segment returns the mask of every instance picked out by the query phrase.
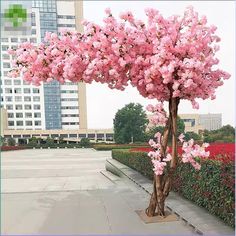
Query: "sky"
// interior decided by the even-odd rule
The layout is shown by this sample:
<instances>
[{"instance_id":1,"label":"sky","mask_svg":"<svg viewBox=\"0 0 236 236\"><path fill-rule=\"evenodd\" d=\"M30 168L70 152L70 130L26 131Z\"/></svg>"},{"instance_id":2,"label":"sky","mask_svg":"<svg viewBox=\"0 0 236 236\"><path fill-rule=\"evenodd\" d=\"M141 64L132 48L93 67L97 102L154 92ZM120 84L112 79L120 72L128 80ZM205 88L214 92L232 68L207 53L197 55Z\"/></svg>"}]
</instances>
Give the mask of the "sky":
<instances>
[{"instance_id":1,"label":"sky","mask_svg":"<svg viewBox=\"0 0 236 236\"><path fill-rule=\"evenodd\" d=\"M219 67L231 74L231 78L225 82L225 84L216 90L216 100L197 100L201 107L197 110L192 109L192 104L188 101L181 101L179 107L179 113L198 113L202 114L211 113L222 113L222 121L223 125L230 124L235 126L235 3L232 1L84 1L84 19L95 22L100 24L105 16L104 10L108 7L112 10L113 15L118 16L120 12L124 12L128 10L132 11L136 18L145 20L144 8L155 8L166 17L175 14L182 15L187 6L192 5L199 15L206 15L208 20L209 25L213 24L217 26L217 35L221 38L220 47L220 51L216 54L220 60ZM111 90L106 85L97 83L87 84L87 96L88 128L113 128L113 120L118 109L120 109L130 102L139 103L145 107L149 104L155 104L157 101L144 98L140 95L136 89L130 86L124 91Z\"/></svg>"}]
</instances>

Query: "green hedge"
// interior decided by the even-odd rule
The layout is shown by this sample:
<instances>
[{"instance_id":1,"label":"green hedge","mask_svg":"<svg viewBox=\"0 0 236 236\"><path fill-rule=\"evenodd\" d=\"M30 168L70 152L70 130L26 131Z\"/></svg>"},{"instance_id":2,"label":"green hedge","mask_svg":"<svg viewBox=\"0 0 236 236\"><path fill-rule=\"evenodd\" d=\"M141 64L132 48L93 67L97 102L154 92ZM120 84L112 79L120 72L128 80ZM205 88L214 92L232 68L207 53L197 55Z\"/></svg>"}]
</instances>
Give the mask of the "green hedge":
<instances>
[{"instance_id":1,"label":"green hedge","mask_svg":"<svg viewBox=\"0 0 236 236\"><path fill-rule=\"evenodd\" d=\"M143 147L146 145L140 144L141 145L135 144L122 144L124 145L120 144L96 144L92 147L95 149L99 151L109 151L115 149L125 149L136 148Z\"/></svg>"},{"instance_id":2,"label":"green hedge","mask_svg":"<svg viewBox=\"0 0 236 236\"><path fill-rule=\"evenodd\" d=\"M184 197L194 202L198 205L205 208L211 213L217 216L230 226L235 227L235 194L234 196L235 188L235 167L233 162L229 163L224 163L211 160L203 160L201 163L201 170L197 171L189 164L180 163L176 171L173 184L172 189ZM153 179L152 163L146 153L140 152L130 152L126 150L112 150L112 158L138 171L150 179Z\"/></svg>"}]
</instances>

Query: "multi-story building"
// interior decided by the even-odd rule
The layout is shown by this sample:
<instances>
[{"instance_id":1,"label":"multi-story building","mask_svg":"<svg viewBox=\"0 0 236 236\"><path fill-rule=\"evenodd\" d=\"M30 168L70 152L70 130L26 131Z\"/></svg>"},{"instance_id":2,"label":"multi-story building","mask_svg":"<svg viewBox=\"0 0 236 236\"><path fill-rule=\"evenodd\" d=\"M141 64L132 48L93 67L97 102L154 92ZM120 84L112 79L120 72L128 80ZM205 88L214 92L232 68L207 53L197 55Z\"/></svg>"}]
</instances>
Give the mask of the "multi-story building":
<instances>
[{"instance_id":1,"label":"multi-story building","mask_svg":"<svg viewBox=\"0 0 236 236\"><path fill-rule=\"evenodd\" d=\"M210 114L181 114L179 115L182 120L184 121L185 127L185 132L191 132L200 133L198 132L205 129L208 130L214 130L218 129L222 127L222 114L212 114L208 113Z\"/></svg>"},{"instance_id":2,"label":"multi-story building","mask_svg":"<svg viewBox=\"0 0 236 236\"><path fill-rule=\"evenodd\" d=\"M73 83L68 81L65 84L61 85L56 81L44 84L45 113L45 129L72 129L87 128L86 101L86 89L84 84ZM81 30L81 28L76 27L76 23L80 23L82 16L82 2L68 0L64 1L48 0L33 0L33 7L39 9L40 14L41 34L42 41L46 32L52 32L59 33L62 29L75 30Z\"/></svg>"},{"instance_id":3,"label":"multi-story building","mask_svg":"<svg viewBox=\"0 0 236 236\"><path fill-rule=\"evenodd\" d=\"M58 130L63 129L67 130L87 129L86 94L86 89L84 83L73 83L68 81L61 86L56 80L50 83L45 83L39 87L29 85L20 78L13 79L6 76L10 68L10 64L11 56L7 54L7 48L14 48L20 43L27 41L34 43L38 43L43 40L46 31L58 33L62 29L66 28L70 30L81 30L80 26L75 26L82 20L82 1L61 0L32 0L32 31L30 35L13 35L9 37L1 38L1 69L2 73L1 80L1 96L2 106L7 109L8 117L8 129L17 130Z\"/></svg>"},{"instance_id":4,"label":"multi-story building","mask_svg":"<svg viewBox=\"0 0 236 236\"><path fill-rule=\"evenodd\" d=\"M222 114L212 114L208 113L210 114L200 114L199 117L199 122L204 128L205 129L210 130L214 130L218 129L222 127Z\"/></svg>"},{"instance_id":5,"label":"multi-story building","mask_svg":"<svg viewBox=\"0 0 236 236\"><path fill-rule=\"evenodd\" d=\"M185 125L185 132L193 132L198 133L206 129L207 130L214 130L218 129L222 127L222 114L179 114L180 119L183 120L183 121ZM154 126L150 124L149 123L147 128L149 129L153 127ZM150 118L150 115L148 115L148 118Z\"/></svg>"},{"instance_id":6,"label":"multi-story building","mask_svg":"<svg viewBox=\"0 0 236 236\"><path fill-rule=\"evenodd\" d=\"M40 42L40 22L39 11L36 9L32 9L31 18L32 27L31 30L31 34L27 34L25 35L22 31L22 34L11 34L4 37L4 33L1 39L1 106L7 110L8 122L8 129L29 130L39 130L45 128L45 120L44 97L44 93L43 86L36 87L25 82L20 78L9 78L7 75L11 67L10 62L13 58L7 52L8 48L16 48L18 44L24 42L29 41L36 44Z\"/></svg>"}]
</instances>

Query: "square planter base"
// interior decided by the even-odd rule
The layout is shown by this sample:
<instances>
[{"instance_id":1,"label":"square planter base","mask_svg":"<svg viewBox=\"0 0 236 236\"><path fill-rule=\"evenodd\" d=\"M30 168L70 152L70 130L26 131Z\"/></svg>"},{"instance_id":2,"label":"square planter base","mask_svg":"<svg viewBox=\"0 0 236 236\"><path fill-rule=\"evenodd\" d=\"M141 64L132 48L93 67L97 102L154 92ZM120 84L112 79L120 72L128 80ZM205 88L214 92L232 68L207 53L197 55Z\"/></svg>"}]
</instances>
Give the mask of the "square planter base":
<instances>
[{"instance_id":1,"label":"square planter base","mask_svg":"<svg viewBox=\"0 0 236 236\"><path fill-rule=\"evenodd\" d=\"M158 223L167 222L178 221L178 219L177 215L174 214L168 211L165 211L165 217L160 216L156 215L158 216L149 217L146 215L145 210L136 210L135 212L137 213L143 222L147 224L152 223Z\"/></svg>"}]
</instances>

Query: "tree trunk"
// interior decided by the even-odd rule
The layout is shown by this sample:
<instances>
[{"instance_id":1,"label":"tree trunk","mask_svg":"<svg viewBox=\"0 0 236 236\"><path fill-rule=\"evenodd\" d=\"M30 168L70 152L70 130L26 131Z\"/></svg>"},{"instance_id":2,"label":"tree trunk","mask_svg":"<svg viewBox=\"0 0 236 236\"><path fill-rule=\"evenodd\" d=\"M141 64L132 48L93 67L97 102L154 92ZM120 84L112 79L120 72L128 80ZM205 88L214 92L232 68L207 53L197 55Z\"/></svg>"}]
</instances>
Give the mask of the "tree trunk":
<instances>
[{"instance_id":1,"label":"tree trunk","mask_svg":"<svg viewBox=\"0 0 236 236\"><path fill-rule=\"evenodd\" d=\"M156 176L154 173L153 182L153 193L152 193L148 208L146 210L146 215L150 217L155 215L156 209L158 205L158 210L157 214L162 215L164 215L164 202L161 196L162 196L162 182L160 176ZM162 155L165 155L166 150L168 142L168 138L170 129L170 117L169 117L163 133L163 136L161 144L161 151Z\"/></svg>"},{"instance_id":2,"label":"tree trunk","mask_svg":"<svg viewBox=\"0 0 236 236\"><path fill-rule=\"evenodd\" d=\"M161 145L161 154L163 159L166 155L166 150L168 142L168 137L170 133L171 130L172 132L172 158L168 172L166 175L158 176L157 177L154 173L153 184L153 193L152 193L148 208L147 207L146 212L147 216L151 217L157 214L158 215L165 216L165 210L164 212L165 204L165 200L169 193L171 188L171 184L174 171L176 169L177 163L177 116L179 100L176 98L171 98L169 101L169 117L166 125L164 130ZM157 208L157 213L156 211Z\"/></svg>"}]
</instances>

